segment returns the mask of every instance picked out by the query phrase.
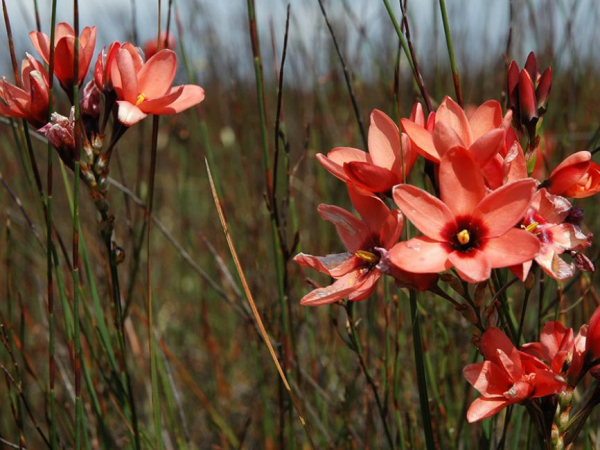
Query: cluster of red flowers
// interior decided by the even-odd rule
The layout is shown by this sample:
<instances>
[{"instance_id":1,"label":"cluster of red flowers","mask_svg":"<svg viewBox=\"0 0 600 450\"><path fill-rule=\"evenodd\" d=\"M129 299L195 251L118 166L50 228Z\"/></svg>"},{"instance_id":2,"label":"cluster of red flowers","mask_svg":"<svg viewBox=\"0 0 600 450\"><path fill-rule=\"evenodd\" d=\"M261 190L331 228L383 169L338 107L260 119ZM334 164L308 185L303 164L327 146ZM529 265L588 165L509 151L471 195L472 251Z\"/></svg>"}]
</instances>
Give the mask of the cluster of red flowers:
<instances>
[{"instance_id":1,"label":"cluster of red flowers","mask_svg":"<svg viewBox=\"0 0 600 450\"><path fill-rule=\"evenodd\" d=\"M50 39L45 33L33 31L29 34L30 40L44 63L29 55L23 60L20 80L14 86L3 78L0 82L0 115L24 119L44 135L57 150L65 163L72 168L75 149L73 107L68 117L55 113L51 114L49 73L46 67L51 65L51 52L53 56L54 75L67 95L72 106L74 102L74 87L83 87L78 98L82 120L82 144L88 159L82 163L83 179L93 187L99 185L106 174L108 160L113 147L125 130L151 114L161 115L178 113L199 103L204 99L204 92L201 87L193 85L171 86L175 77L177 56L170 48L174 47L173 37L163 33L164 49L157 52L157 41L146 44L148 60L144 59L143 51L130 43L115 42L98 54L94 68L93 79L83 86L94 55L97 34L96 27L85 27L78 37L72 27L66 23L56 25L54 48L52 53ZM99 157L104 140L105 130L111 115L113 119L112 139L103 157ZM74 74L76 41L78 43L77 74Z\"/></svg>"},{"instance_id":2,"label":"cluster of red flowers","mask_svg":"<svg viewBox=\"0 0 600 450\"><path fill-rule=\"evenodd\" d=\"M600 168L586 151L575 152L558 165L546 179L535 179L532 174L539 148L539 126L545 112L552 79L551 69L537 74L535 56L531 54L523 71L513 62L509 67L507 88L508 110L504 114L500 102L489 100L468 114L448 96L427 118L420 103L415 105L409 118L401 119L402 132L393 120L377 109L371 113L368 139L369 153L353 148L335 148L326 155L318 154L317 159L332 174L347 184L351 202L361 218L337 206L319 205L319 212L324 219L333 223L347 251L322 257L300 254L295 257L296 262L328 274L336 280L331 286L315 289L301 299L303 305L322 305L347 300L364 300L374 292L376 280L383 274L391 275L401 287L439 292L438 282L443 271L452 270L466 283L487 283L493 269L506 268L524 282L535 264L556 281L573 277L575 270L594 271L594 264L581 252L592 244L592 235L582 228L583 212L568 199L587 197L600 191ZM599 362L600 313L599 309L590 322L586 341L585 327L575 339L572 332L555 321L547 324L540 344L529 344L519 351L493 323L482 324L481 350L487 361L466 367L465 376L483 395L469 409L469 420L474 421L489 417L507 405L533 398L555 395L580 380L584 373ZM420 157L424 158L431 192L409 184L410 173ZM407 217L422 235L402 240L403 217ZM451 274L442 274L442 280L456 279ZM391 199L399 209L388 209Z\"/></svg>"}]
</instances>

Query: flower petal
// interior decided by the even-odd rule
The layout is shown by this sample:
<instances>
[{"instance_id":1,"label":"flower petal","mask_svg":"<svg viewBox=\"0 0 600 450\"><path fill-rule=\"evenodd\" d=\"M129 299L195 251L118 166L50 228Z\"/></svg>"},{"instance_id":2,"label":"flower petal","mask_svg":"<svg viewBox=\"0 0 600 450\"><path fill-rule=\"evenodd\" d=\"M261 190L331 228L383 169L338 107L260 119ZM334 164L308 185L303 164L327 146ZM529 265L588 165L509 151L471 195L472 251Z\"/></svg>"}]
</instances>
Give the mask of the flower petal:
<instances>
[{"instance_id":1,"label":"flower petal","mask_svg":"<svg viewBox=\"0 0 600 450\"><path fill-rule=\"evenodd\" d=\"M463 370L463 374L468 382L478 391L483 395L487 397L496 396L502 396L505 391L509 390L513 383L507 377L505 371L490 361L486 361L481 363L469 364Z\"/></svg>"},{"instance_id":2,"label":"flower petal","mask_svg":"<svg viewBox=\"0 0 600 450\"><path fill-rule=\"evenodd\" d=\"M202 87L195 85L184 85L171 88L163 98L175 95L175 99L161 108L157 104L153 106L154 109L153 114L164 115L176 114L198 104L204 100L205 94ZM143 103L150 103L159 100L150 100Z\"/></svg>"},{"instance_id":3,"label":"flower petal","mask_svg":"<svg viewBox=\"0 0 600 450\"><path fill-rule=\"evenodd\" d=\"M467 253L456 251L451 252L448 256L448 260L456 269L462 279L470 283L476 283L487 280L491 274L491 265L486 255L482 252L476 249L472 249Z\"/></svg>"},{"instance_id":4,"label":"flower petal","mask_svg":"<svg viewBox=\"0 0 600 450\"><path fill-rule=\"evenodd\" d=\"M495 327L491 327L482 335L480 349L486 360L492 361L499 366L503 366L502 361L499 359L497 350L500 350L510 358L517 361L519 366L521 365L519 353L510 340L501 330Z\"/></svg>"},{"instance_id":5,"label":"flower petal","mask_svg":"<svg viewBox=\"0 0 600 450\"><path fill-rule=\"evenodd\" d=\"M474 210L477 205L486 195L486 191L483 176L479 166L469 151L460 147L455 147L447 152L442 158L439 169L439 177L441 200L451 209L455 216L464 215L470 215Z\"/></svg>"},{"instance_id":6,"label":"flower petal","mask_svg":"<svg viewBox=\"0 0 600 450\"><path fill-rule=\"evenodd\" d=\"M334 224L339 235L347 250L353 253L363 248L365 244L370 238L369 232L367 226L357 217L345 209L332 205L321 204L318 208L319 213L323 219Z\"/></svg>"},{"instance_id":7,"label":"flower petal","mask_svg":"<svg viewBox=\"0 0 600 450\"><path fill-rule=\"evenodd\" d=\"M138 80L133 57L123 46L117 51L116 64L113 64L113 71L112 73L113 85L120 100L124 100L134 105L137 101L139 91L138 88Z\"/></svg>"},{"instance_id":8,"label":"flower petal","mask_svg":"<svg viewBox=\"0 0 600 450\"><path fill-rule=\"evenodd\" d=\"M453 214L449 207L440 200L425 191L410 185L397 185L393 191L393 199L406 217L424 234L430 238L439 241L446 242L447 238L441 231L449 224L455 224L455 219Z\"/></svg>"},{"instance_id":9,"label":"flower petal","mask_svg":"<svg viewBox=\"0 0 600 450\"><path fill-rule=\"evenodd\" d=\"M126 101L117 101L118 105L118 119L123 125L127 126L131 126L137 123L143 119L148 115L143 113L139 108L132 104Z\"/></svg>"},{"instance_id":10,"label":"flower petal","mask_svg":"<svg viewBox=\"0 0 600 450\"><path fill-rule=\"evenodd\" d=\"M441 156L434 144L432 136L425 128L407 119L401 119L402 130L408 135L414 147L414 149L424 157L436 163L439 163Z\"/></svg>"},{"instance_id":11,"label":"flower petal","mask_svg":"<svg viewBox=\"0 0 600 450\"><path fill-rule=\"evenodd\" d=\"M490 398L480 397L471 404L467 412L467 419L469 423L477 422L488 418L494 415L512 403L504 398Z\"/></svg>"},{"instance_id":12,"label":"flower petal","mask_svg":"<svg viewBox=\"0 0 600 450\"><path fill-rule=\"evenodd\" d=\"M441 121L450 126L458 136L462 142L462 145L467 148L471 146L473 139L469 122L462 108L448 96L444 98L444 99L436 112L436 129Z\"/></svg>"},{"instance_id":13,"label":"flower petal","mask_svg":"<svg viewBox=\"0 0 600 450\"><path fill-rule=\"evenodd\" d=\"M400 134L397 126L386 114L376 109L371 113L370 120L370 125L368 135L368 144L369 152L375 165L391 170L396 160L400 158Z\"/></svg>"},{"instance_id":14,"label":"flower petal","mask_svg":"<svg viewBox=\"0 0 600 450\"><path fill-rule=\"evenodd\" d=\"M355 269L360 262L357 258L353 257L353 254L349 252L333 254L331 254L324 256L314 256L302 253L300 253L293 258L295 262L303 266L309 267L318 271L338 278L346 274L350 271Z\"/></svg>"},{"instance_id":15,"label":"flower petal","mask_svg":"<svg viewBox=\"0 0 600 450\"><path fill-rule=\"evenodd\" d=\"M526 262L531 260L536 256L540 249L540 242L538 238L531 233L521 229L511 228L503 235L487 240L481 251L486 255L492 268L508 267Z\"/></svg>"},{"instance_id":16,"label":"flower petal","mask_svg":"<svg viewBox=\"0 0 600 450\"><path fill-rule=\"evenodd\" d=\"M469 119L469 123L473 140L476 141L482 136L493 129L501 126L503 121L502 112L502 108L499 102L495 100L489 100L479 106Z\"/></svg>"},{"instance_id":17,"label":"flower petal","mask_svg":"<svg viewBox=\"0 0 600 450\"><path fill-rule=\"evenodd\" d=\"M530 204L535 192L536 182L532 179L523 179L507 184L494 191L484 198L477 206L474 212L474 218L480 219L489 231L486 237L490 238L499 236L505 233L522 219L526 211Z\"/></svg>"},{"instance_id":18,"label":"flower petal","mask_svg":"<svg viewBox=\"0 0 600 450\"><path fill-rule=\"evenodd\" d=\"M401 182L398 176L393 172L388 169L364 162L355 162L345 163L343 167L349 181L370 192L386 194L390 193L393 187Z\"/></svg>"},{"instance_id":19,"label":"flower petal","mask_svg":"<svg viewBox=\"0 0 600 450\"><path fill-rule=\"evenodd\" d=\"M356 289L357 281L358 271L353 271L338 279L332 284L326 287L315 289L301 299L300 304L307 306L316 306L334 303L347 297Z\"/></svg>"},{"instance_id":20,"label":"flower petal","mask_svg":"<svg viewBox=\"0 0 600 450\"><path fill-rule=\"evenodd\" d=\"M405 242L401 242L393 247L389 253L392 263L399 268L406 271L414 273L436 273L441 272L449 268L448 257L452 250L449 245L435 241L426 237L417 237Z\"/></svg>"},{"instance_id":21,"label":"flower petal","mask_svg":"<svg viewBox=\"0 0 600 450\"><path fill-rule=\"evenodd\" d=\"M504 145L505 131L501 128L497 128L485 134L472 144L469 149L472 153L479 166L483 166L489 162L493 157L501 151Z\"/></svg>"},{"instance_id":22,"label":"flower petal","mask_svg":"<svg viewBox=\"0 0 600 450\"><path fill-rule=\"evenodd\" d=\"M147 98L152 99L160 97L164 95L168 92L175 77L177 62L176 54L170 50L166 49L160 51L150 58L143 66L138 74L138 92L143 93Z\"/></svg>"},{"instance_id":23,"label":"flower petal","mask_svg":"<svg viewBox=\"0 0 600 450\"><path fill-rule=\"evenodd\" d=\"M326 156L320 153L316 155L317 159L323 166L327 170L334 176L343 181L347 181L348 178L343 168L344 163L353 161L370 162L371 158L369 154L359 149L344 147L338 147L330 151Z\"/></svg>"},{"instance_id":24,"label":"flower petal","mask_svg":"<svg viewBox=\"0 0 600 450\"><path fill-rule=\"evenodd\" d=\"M367 298L375 291L376 283L380 277L382 273L377 270L369 270L364 276L363 275L359 285L358 282L355 289L348 297L348 301L358 301L363 300Z\"/></svg>"}]
</instances>

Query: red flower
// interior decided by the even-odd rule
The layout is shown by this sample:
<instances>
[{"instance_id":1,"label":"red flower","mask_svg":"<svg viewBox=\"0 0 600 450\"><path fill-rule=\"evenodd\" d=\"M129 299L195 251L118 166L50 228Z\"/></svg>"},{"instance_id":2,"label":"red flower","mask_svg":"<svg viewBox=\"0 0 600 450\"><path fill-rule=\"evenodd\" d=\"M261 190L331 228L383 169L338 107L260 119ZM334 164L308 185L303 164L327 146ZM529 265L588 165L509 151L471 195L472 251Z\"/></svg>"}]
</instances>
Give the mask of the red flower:
<instances>
[{"instance_id":1,"label":"red flower","mask_svg":"<svg viewBox=\"0 0 600 450\"><path fill-rule=\"evenodd\" d=\"M70 97L72 94L72 89L76 80L78 85L81 85L87 73L94 51L96 40L96 27L85 27L79 37L78 66L78 73L76 78L73 73L74 64L75 33L74 29L68 24L63 22L57 25L55 31L55 58L54 73L65 91ZM50 39L46 34L32 30L29 35L32 43L46 64L50 64Z\"/></svg>"},{"instance_id":2,"label":"red flower","mask_svg":"<svg viewBox=\"0 0 600 450\"><path fill-rule=\"evenodd\" d=\"M22 77L23 88L18 87L9 83L3 78L0 82L0 115L16 118L23 118L37 128L41 127L47 123L49 114L49 91L48 76L46 71L42 64L30 55L22 62L21 79Z\"/></svg>"},{"instance_id":3,"label":"red flower","mask_svg":"<svg viewBox=\"0 0 600 450\"><path fill-rule=\"evenodd\" d=\"M421 124L405 119L401 121L403 129L410 139L413 146L421 155L438 164L445 153L450 149L458 146L470 150L478 164L482 167L490 161L504 146L505 131L510 124L511 115L510 111L503 119L501 106L497 101L491 100L484 103L468 118L462 108L449 97L445 97L435 114L435 125L432 130L424 128Z\"/></svg>"},{"instance_id":4,"label":"red flower","mask_svg":"<svg viewBox=\"0 0 600 450\"><path fill-rule=\"evenodd\" d=\"M590 320L588 325L586 341L586 351L587 357L590 361L594 361L598 362L600 359L600 306L595 311Z\"/></svg>"},{"instance_id":5,"label":"red flower","mask_svg":"<svg viewBox=\"0 0 600 450\"><path fill-rule=\"evenodd\" d=\"M535 181L531 179L520 180L507 184L487 195L482 173L472 153L465 149L457 147L450 150L442 157L439 172L441 200L414 186L400 185L394 188L393 198L402 211L424 235L399 244L390 251L391 262L401 269L418 273L436 273L454 267L466 282L479 282L488 279L492 268L506 267L527 261L535 257L540 247L539 241L527 231L514 227L522 218L532 199L535 189Z\"/></svg>"},{"instance_id":6,"label":"red flower","mask_svg":"<svg viewBox=\"0 0 600 450\"><path fill-rule=\"evenodd\" d=\"M552 171L551 176L542 184L547 188L549 192L555 195L561 195L572 198L581 198L588 197L595 194L600 191L600 166L591 161L591 153L587 151L581 151L573 154L568 157Z\"/></svg>"},{"instance_id":7,"label":"red flower","mask_svg":"<svg viewBox=\"0 0 600 450\"><path fill-rule=\"evenodd\" d=\"M493 327L487 330L482 336L480 350L485 358L484 362L467 365L463 371L464 376L471 385L483 395L472 403L467 413L467 419L470 423L489 418L511 404L520 403L528 399L549 396L564 390L566 386L563 378L555 374L542 362L536 358L525 353L518 351L502 331Z\"/></svg>"},{"instance_id":8,"label":"red flower","mask_svg":"<svg viewBox=\"0 0 600 450\"><path fill-rule=\"evenodd\" d=\"M143 64L137 52L136 53L124 45L117 52L116 58L111 67L112 83L118 99L118 119L123 125L130 126L145 118L148 114L165 115L178 113L199 103L204 99L204 91L201 87L194 85L186 85L171 87L176 72L177 60L176 54L170 50L162 50Z\"/></svg>"},{"instance_id":9,"label":"red flower","mask_svg":"<svg viewBox=\"0 0 600 450\"><path fill-rule=\"evenodd\" d=\"M94 69L94 81L99 90L105 92L109 92L113 90L111 78L111 67L116 57L117 51L121 48L121 44L117 41L111 43L105 54L105 48L102 49L97 58ZM125 43L122 48L126 48L131 52L137 53L137 51L133 45L129 43ZM140 59L140 66L141 64L141 57Z\"/></svg>"},{"instance_id":10,"label":"red flower","mask_svg":"<svg viewBox=\"0 0 600 450\"><path fill-rule=\"evenodd\" d=\"M390 274L403 284L418 289L423 290L436 282L436 277L417 275L398 270L390 265L387 252L398 240L402 231L403 219L401 212L397 210L390 211L382 200L376 197L365 195L349 184L348 188L352 203L361 216L362 220L344 209L336 206L321 204L318 209L322 218L334 224L347 252L327 255L323 257L313 256L300 253L293 259L298 263L327 274L336 279L332 285L314 290L302 298L301 304L311 306L330 304L346 298L351 301L364 300L373 293L377 281L382 274Z\"/></svg>"},{"instance_id":11,"label":"red flower","mask_svg":"<svg viewBox=\"0 0 600 450\"><path fill-rule=\"evenodd\" d=\"M317 159L333 175L345 182L349 181L359 187L374 193L390 193L393 187L407 178L418 155L412 148L409 139L403 134L401 135L397 126L387 115L377 109L371 113L370 120L371 120L368 137L369 153L357 149L344 147L335 148L326 155L317 154ZM411 117L423 124L423 112L418 103L413 110Z\"/></svg>"}]
</instances>

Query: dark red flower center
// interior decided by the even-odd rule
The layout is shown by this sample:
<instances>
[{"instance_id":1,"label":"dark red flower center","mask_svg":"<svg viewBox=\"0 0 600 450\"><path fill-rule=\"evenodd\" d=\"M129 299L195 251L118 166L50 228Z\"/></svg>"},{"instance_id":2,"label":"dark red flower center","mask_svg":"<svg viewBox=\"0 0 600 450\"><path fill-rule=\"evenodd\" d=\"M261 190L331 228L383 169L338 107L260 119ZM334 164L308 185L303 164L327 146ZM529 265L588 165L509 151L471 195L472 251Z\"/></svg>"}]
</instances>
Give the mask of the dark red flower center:
<instances>
[{"instance_id":1,"label":"dark red flower center","mask_svg":"<svg viewBox=\"0 0 600 450\"><path fill-rule=\"evenodd\" d=\"M487 235L487 230L484 224L479 220L470 216L460 216L456 218L456 223L446 225L442 232L453 249L462 253L468 253L473 250L481 247L485 241L484 237Z\"/></svg>"}]
</instances>

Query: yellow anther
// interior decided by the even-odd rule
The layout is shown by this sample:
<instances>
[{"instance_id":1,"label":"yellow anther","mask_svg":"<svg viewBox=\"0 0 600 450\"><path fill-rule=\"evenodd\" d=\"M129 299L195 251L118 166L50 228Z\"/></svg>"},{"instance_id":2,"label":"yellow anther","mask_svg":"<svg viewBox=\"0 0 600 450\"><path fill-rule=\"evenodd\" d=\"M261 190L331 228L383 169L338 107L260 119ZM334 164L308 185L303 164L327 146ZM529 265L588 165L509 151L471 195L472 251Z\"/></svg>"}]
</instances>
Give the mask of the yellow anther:
<instances>
[{"instance_id":1,"label":"yellow anther","mask_svg":"<svg viewBox=\"0 0 600 450\"><path fill-rule=\"evenodd\" d=\"M135 106L139 106L145 99L145 94L141 93L142 94L139 94L136 100L136 102Z\"/></svg>"},{"instance_id":2,"label":"yellow anther","mask_svg":"<svg viewBox=\"0 0 600 450\"><path fill-rule=\"evenodd\" d=\"M468 230L464 229L457 234L457 238L460 244L463 245L468 244L470 240L470 236Z\"/></svg>"},{"instance_id":3,"label":"yellow anther","mask_svg":"<svg viewBox=\"0 0 600 450\"><path fill-rule=\"evenodd\" d=\"M527 226L523 226L524 229L529 232L534 232L538 226L540 224L537 222L533 222Z\"/></svg>"},{"instance_id":4,"label":"yellow anther","mask_svg":"<svg viewBox=\"0 0 600 450\"><path fill-rule=\"evenodd\" d=\"M370 263L376 263L379 261L379 257L376 255L368 251L364 250L358 250L355 254L356 257Z\"/></svg>"}]
</instances>

